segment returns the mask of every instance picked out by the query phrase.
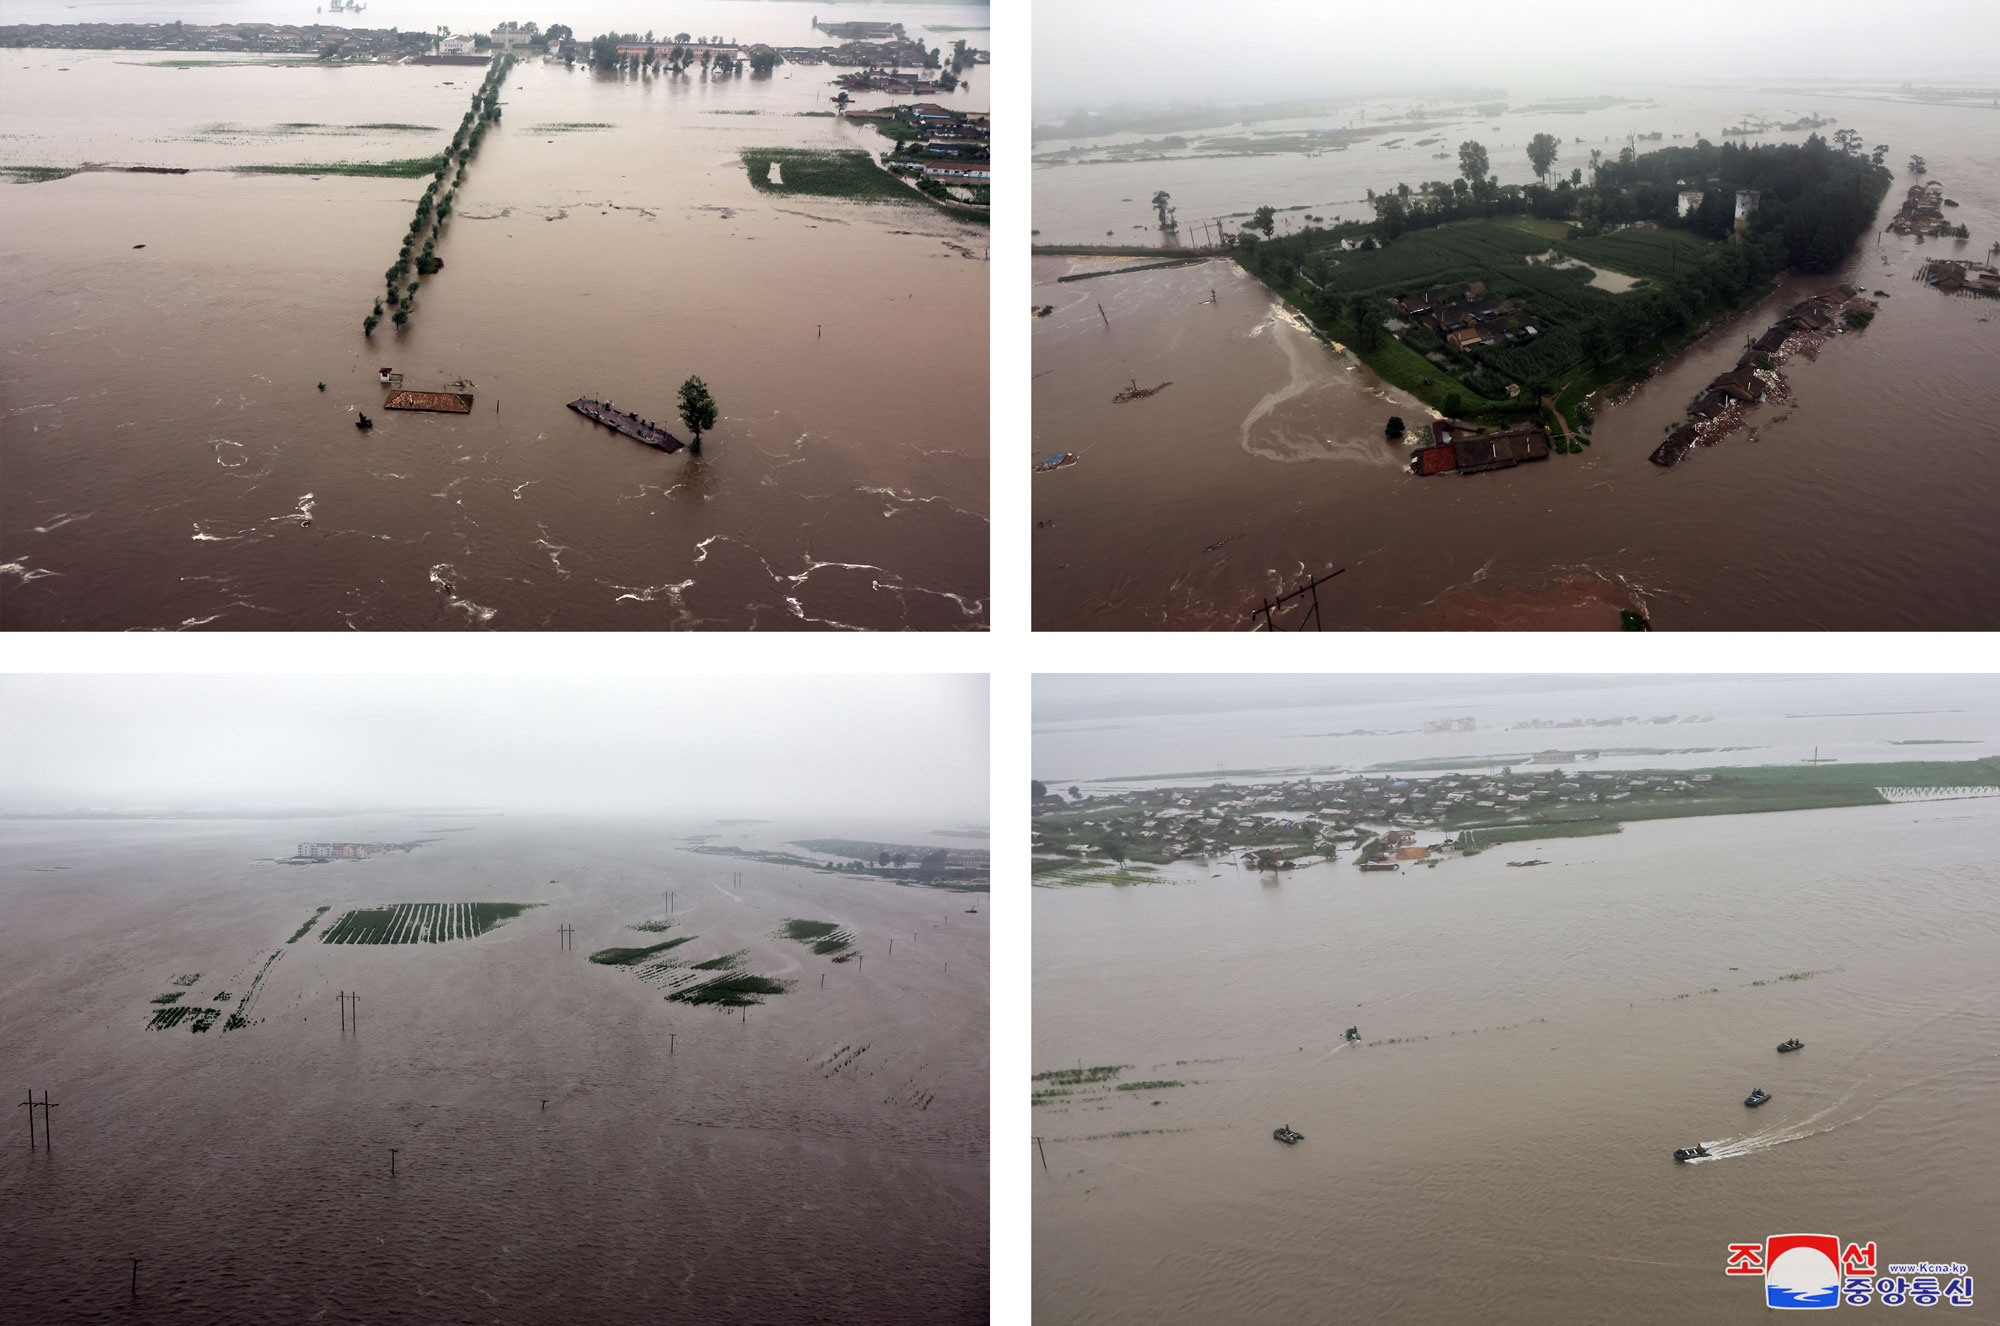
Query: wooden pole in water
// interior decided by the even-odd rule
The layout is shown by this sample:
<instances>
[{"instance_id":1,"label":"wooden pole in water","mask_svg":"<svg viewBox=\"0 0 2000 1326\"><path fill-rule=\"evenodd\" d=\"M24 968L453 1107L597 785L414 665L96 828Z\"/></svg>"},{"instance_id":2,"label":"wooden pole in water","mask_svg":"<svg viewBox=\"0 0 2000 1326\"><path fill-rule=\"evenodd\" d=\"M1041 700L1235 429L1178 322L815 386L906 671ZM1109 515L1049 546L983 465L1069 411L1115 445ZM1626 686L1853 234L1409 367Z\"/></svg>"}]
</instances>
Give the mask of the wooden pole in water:
<instances>
[{"instance_id":1,"label":"wooden pole in water","mask_svg":"<svg viewBox=\"0 0 2000 1326\"><path fill-rule=\"evenodd\" d=\"M27 1100L23 1103L29 1111L28 1119L30 1131L31 1149L36 1149L34 1126L34 1110L35 1106L31 1087L27 1091Z\"/></svg>"},{"instance_id":2,"label":"wooden pole in water","mask_svg":"<svg viewBox=\"0 0 2000 1326\"><path fill-rule=\"evenodd\" d=\"M136 1288L137 1272L140 1259L132 1257L131 1296L136 1299Z\"/></svg>"},{"instance_id":3,"label":"wooden pole in water","mask_svg":"<svg viewBox=\"0 0 2000 1326\"><path fill-rule=\"evenodd\" d=\"M1100 302L1096 305L1105 325L1108 329L1108 317L1105 313Z\"/></svg>"},{"instance_id":4,"label":"wooden pole in water","mask_svg":"<svg viewBox=\"0 0 2000 1326\"><path fill-rule=\"evenodd\" d=\"M674 1043L677 1033L670 1033L670 1058L674 1052Z\"/></svg>"},{"instance_id":5,"label":"wooden pole in water","mask_svg":"<svg viewBox=\"0 0 2000 1326\"><path fill-rule=\"evenodd\" d=\"M1046 1172L1048 1168L1045 1153L1043 1146L1043 1139L1037 1135L1033 1140L1034 1141Z\"/></svg>"},{"instance_id":6,"label":"wooden pole in water","mask_svg":"<svg viewBox=\"0 0 2000 1326\"><path fill-rule=\"evenodd\" d=\"M889 941L889 952L892 956L893 950L893 937Z\"/></svg>"},{"instance_id":7,"label":"wooden pole in water","mask_svg":"<svg viewBox=\"0 0 2000 1326\"><path fill-rule=\"evenodd\" d=\"M359 994L349 994L348 1001L351 1029L358 1035L358 1012Z\"/></svg>"},{"instance_id":8,"label":"wooden pole in water","mask_svg":"<svg viewBox=\"0 0 2000 1326\"><path fill-rule=\"evenodd\" d=\"M42 1104L44 1129L43 1134L44 1149L52 1150L52 1109L59 1107L59 1103L53 1104L49 1101L47 1092L45 1089Z\"/></svg>"},{"instance_id":9,"label":"wooden pole in water","mask_svg":"<svg viewBox=\"0 0 2000 1326\"><path fill-rule=\"evenodd\" d=\"M342 1035L346 1035L346 992L343 990L337 994L337 1001L340 1007L340 1030Z\"/></svg>"},{"instance_id":10,"label":"wooden pole in water","mask_svg":"<svg viewBox=\"0 0 2000 1326\"><path fill-rule=\"evenodd\" d=\"M396 1173L396 1157L398 1148L390 1148L389 1152L391 1156L392 1166L392 1178Z\"/></svg>"}]
</instances>

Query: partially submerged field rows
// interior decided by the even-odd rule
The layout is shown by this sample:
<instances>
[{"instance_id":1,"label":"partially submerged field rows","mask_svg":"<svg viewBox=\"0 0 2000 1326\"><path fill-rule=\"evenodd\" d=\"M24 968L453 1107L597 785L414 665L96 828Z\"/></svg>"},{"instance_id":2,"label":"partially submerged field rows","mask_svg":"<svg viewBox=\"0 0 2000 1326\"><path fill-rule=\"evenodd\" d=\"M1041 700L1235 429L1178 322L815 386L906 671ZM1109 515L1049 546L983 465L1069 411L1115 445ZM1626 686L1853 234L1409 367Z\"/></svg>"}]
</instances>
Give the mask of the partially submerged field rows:
<instances>
[{"instance_id":1,"label":"partially submerged field rows","mask_svg":"<svg viewBox=\"0 0 2000 1326\"><path fill-rule=\"evenodd\" d=\"M481 902L477 903L405 903L351 910L323 931L322 942L333 944L403 944L436 943L475 938L539 904Z\"/></svg>"}]
</instances>

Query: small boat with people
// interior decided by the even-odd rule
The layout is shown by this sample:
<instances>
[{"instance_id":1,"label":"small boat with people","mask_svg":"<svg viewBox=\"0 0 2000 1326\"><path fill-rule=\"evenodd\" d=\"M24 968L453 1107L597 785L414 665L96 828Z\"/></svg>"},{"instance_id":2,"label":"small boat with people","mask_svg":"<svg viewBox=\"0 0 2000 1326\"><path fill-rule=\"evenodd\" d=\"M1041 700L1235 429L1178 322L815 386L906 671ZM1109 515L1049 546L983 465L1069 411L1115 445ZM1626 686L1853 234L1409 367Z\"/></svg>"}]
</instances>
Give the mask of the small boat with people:
<instances>
[{"instance_id":1,"label":"small boat with people","mask_svg":"<svg viewBox=\"0 0 2000 1326\"><path fill-rule=\"evenodd\" d=\"M1351 1026L1344 1032L1344 1039L1349 1042L1358 1042L1360 1039L1360 1034L1357 1026Z\"/></svg>"},{"instance_id":2,"label":"small boat with people","mask_svg":"<svg viewBox=\"0 0 2000 1326\"><path fill-rule=\"evenodd\" d=\"M1779 1044L1776 1048L1779 1053L1787 1053L1803 1049L1803 1042L1794 1037Z\"/></svg>"},{"instance_id":3,"label":"small boat with people","mask_svg":"<svg viewBox=\"0 0 2000 1326\"><path fill-rule=\"evenodd\" d=\"M1292 1145L1303 1139L1303 1135L1291 1129L1287 1125L1274 1129L1273 1138L1288 1145Z\"/></svg>"},{"instance_id":4,"label":"small boat with people","mask_svg":"<svg viewBox=\"0 0 2000 1326\"><path fill-rule=\"evenodd\" d=\"M1748 1107L1757 1107L1767 1102L1772 1097L1759 1087L1753 1089L1749 1096L1745 1098L1744 1104Z\"/></svg>"},{"instance_id":5,"label":"small boat with people","mask_svg":"<svg viewBox=\"0 0 2000 1326\"><path fill-rule=\"evenodd\" d=\"M1677 1149L1673 1152L1673 1159L1677 1162L1685 1162L1695 1159L1708 1157L1709 1153L1705 1144L1697 1144L1693 1147Z\"/></svg>"}]
</instances>

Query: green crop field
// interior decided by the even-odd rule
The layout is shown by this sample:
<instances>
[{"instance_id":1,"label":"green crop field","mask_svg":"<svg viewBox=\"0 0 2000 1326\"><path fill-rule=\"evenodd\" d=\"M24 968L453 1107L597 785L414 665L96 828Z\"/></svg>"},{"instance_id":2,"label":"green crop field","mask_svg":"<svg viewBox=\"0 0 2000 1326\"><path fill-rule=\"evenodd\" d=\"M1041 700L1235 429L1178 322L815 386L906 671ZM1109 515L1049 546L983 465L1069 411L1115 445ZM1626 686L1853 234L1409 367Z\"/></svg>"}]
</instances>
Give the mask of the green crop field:
<instances>
[{"instance_id":1,"label":"green crop field","mask_svg":"<svg viewBox=\"0 0 2000 1326\"><path fill-rule=\"evenodd\" d=\"M839 197L862 201L919 204L923 199L876 165L870 153L854 150L823 150L780 148L743 149L739 155L747 168L751 185L760 192L782 195ZM769 177L773 163L779 167L780 182L774 184Z\"/></svg>"},{"instance_id":2,"label":"green crop field","mask_svg":"<svg viewBox=\"0 0 2000 1326\"><path fill-rule=\"evenodd\" d=\"M1559 252L1628 276L1664 281L1678 270L1686 270L1714 247L1697 236L1684 231L1663 229L1652 231L1618 231L1593 237L1559 241L1554 246Z\"/></svg>"},{"instance_id":3,"label":"green crop field","mask_svg":"<svg viewBox=\"0 0 2000 1326\"><path fill-rule=\"evenodd\" d=\"M1551 245L1548 239L1499 222L1479 220L1454 223L1407 234L1392 245L1372 251L1341 252L1337 247L1320 251L1328 266L1323 288L1338 294L1373 293L1388 295L1491 278L1497 266L1525 267L1525 256L1545 252Z\"/></svg>"},{"instance_id":4,"label":"green crop field","mask_svg":"<svg viewBox=\"0 0 2000 1326\"><path fill-rule=\"evenodd\" d=\"M403 903L349 911L322 932L322 942L333 944L401 944L434 943L474 938L540 904L502 903Z\"/></svg>"},{"instance_id":5,"label":"green crop field","mask_svg":"<svg viewBox=\"0 0 2000 1326\"><path fill-rule=\"evenodd\" d=\"M589 961L602 965L629 966L640 964L647 958L674 948L691 941L695 936L686 936L643 947L614 947L596 951L589 955Z\"/></svg>"},{"instance_id":6,"label":"green crop field","mask_svg":"<svg viewBox=\"0 0 2000 1326\"><path fill-rule=\"evenodd\" d=\"M856 955L851 951L854 939L853 934L835 923L787 918L777 933L782 937L810 946L816 955L833 956L836 962L844 962Z\"/></svg>"}]
</instances>

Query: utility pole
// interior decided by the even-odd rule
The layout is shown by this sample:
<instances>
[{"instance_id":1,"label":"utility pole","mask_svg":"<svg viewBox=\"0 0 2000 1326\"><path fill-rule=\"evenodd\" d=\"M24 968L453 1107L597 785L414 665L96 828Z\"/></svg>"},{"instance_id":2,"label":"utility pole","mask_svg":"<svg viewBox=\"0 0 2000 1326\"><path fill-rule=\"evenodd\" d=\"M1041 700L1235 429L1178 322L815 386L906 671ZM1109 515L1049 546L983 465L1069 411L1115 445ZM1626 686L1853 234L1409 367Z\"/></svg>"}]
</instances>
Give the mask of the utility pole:
<instances>
[{"instance_id":1,"label":"utility pole","mask_svg":"<svg viewBox=\"0 0 2000 1326\"><path fill-rule=\"evenodd\" d=\"M349 994L348 999L348 1005L351 1030L358 1035L358 1012L359 994Z\"/></svg>"},{"instance_id":2,"label":"utility pole","mask_svg":"<svg viewBox=\"0 0 2000 1326\"><path fill-rule=\"evenodd\" d=\"M889 954L893 955L893 937L889 941Z\"/></svg>"},{"instance_id":3,"label":"utility pole","mask_svg":"<svg viewBox=\"0 0 2000 1326\"><path fill-rule=\"evenodd\" d=\"M1102 307L1101 302L1096 306L1105 325L1108 329L1108 317Z\"/></svg>"},{"instance_id":4,"label":"utility pole","mask_svg":"<svg viewBox=\"0 0 2000 1326\"><path fill-rule=\"evenodd\" d=\"M34 1111L35 1105L32 1093L32 1088L28 1088L26 1101L22 1103L29 1111L28 1117L31 1142L31 1149L36 1149L34 1125Z\"/></svg>"},{"instance_id":5,"label":"utility pole","mask_svg":"<svg viewBox=\"0 0 2000 1326\"><path fill-rule=\"evenodd\" d=\"M340 1006L340 1020L341 1034L345 1035L347 1031L347 1020L346 1003L348 996L344 990L337 995L337 1001Z\"/></svg>"},{"instance_id":6,"label":"utility pole","mask_svg":"<svg viewBox=\"0 0 2000 1326\"><path fill-rule=\"evenodd\" d=\"M52 1150L52 1109L59 1107L59 1103L50 1103L46 1089L40 1107L43 1111L43 1121L44 1125L43 1136L44 1149Z\"/></svg>"},{"instance_id":7,"label":"utility pole","mask_svg":"<svg viewBox=\"0 0 2000 1326\"><path fill-rule=\"evenodd\" d=\"M674 1053L674 1044L677 1033L670 1033L670 1058Z\"/></svg>"},{"instance_id":8,"label":"utility pole","mask_svg":"<svg viewBox=\"0 0 2000 1326\"><path fill-rule=\"evenodd\" d=\"M1043 1140L1039 1135L1033 1138L1045 1170L1048 1169L1045 1152L1043 1148Z\"/></svg>"},{"instance_id":9,"label":"utility pole","mask_svg":"<svg viewBox=\"0 0 2000 1326\"><path fill-rule=\"evenodd\" d=\"M137 1272L140 1259L132 1257L131 1296L136 1299L136 1290Z\"/></svg>"},{"instance_id":10,"label":"utility pole","mask_svg":"<svg viewBox=\"0 0 2000 1326\"><path fill-rule=\"evenodd\" d=\"M392 1166L392 1178L396 1175L396 1162L397 1148L390 1148L389 1152L391 1156Z\"/></svg>"}]
</instances>

